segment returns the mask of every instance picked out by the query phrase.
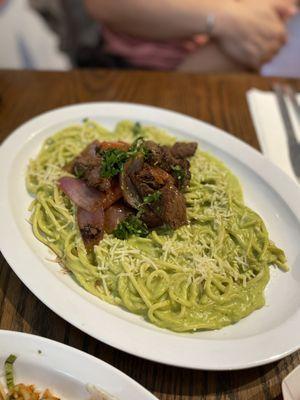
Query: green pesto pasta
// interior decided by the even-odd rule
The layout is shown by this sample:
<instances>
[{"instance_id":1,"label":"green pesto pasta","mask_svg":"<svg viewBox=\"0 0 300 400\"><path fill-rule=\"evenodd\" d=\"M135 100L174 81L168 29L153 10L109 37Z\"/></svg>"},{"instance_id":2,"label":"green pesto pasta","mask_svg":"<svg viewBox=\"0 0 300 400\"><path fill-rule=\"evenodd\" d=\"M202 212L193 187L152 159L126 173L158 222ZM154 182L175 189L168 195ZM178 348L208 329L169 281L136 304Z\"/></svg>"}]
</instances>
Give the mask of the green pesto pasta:
<instances>
[{"instance_id":1,"label":"green pesto pasta","mask_svg":"<svg viewBox=\"0 0 300 400\"><path fill-rule=\"evenodd\" d=\"M111 235L105 234L103 239L90 254L86 252L76 221L76 206L58 189L57 179L68 174L61 168L76 156L93 140L123 140L131 143L135 138L132 121L121 121L112 133L92 121L87 120L81 124L64 129L46 140L36 159L29 162L26 180L27 189L35 197L30 207L32 228L36 238L51 248L71 275L84 289L103 300L140 315L157 326L179 332L218 329L236 322L264 305L264 289L269 280L269 267L273 265L287 271L285 254L270 240L264 223L260 216L244 204L241 187L237 179L224 164L209 154L199 150L191 159L191 182L185 194L189 224L174 231L153 230L146 238L133 236L127 240L120 240ZM166 145L172 145L177 139L157 128L143 125L141 132L145 138Z\"/></svg>"}]
</instances>

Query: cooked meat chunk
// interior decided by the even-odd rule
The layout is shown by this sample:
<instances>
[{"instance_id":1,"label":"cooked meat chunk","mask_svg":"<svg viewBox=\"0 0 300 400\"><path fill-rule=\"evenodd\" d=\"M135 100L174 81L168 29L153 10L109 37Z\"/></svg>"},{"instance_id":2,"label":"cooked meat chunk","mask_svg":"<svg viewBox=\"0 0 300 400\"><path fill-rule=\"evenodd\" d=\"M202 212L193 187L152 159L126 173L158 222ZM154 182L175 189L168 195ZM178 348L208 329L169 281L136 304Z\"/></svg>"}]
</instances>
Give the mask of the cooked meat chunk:
<instances>
[{"instance_id":1,"label":"cooked meat chunk","mask_svg":"<svg viewBox=\"0 0 300 400\"><path fill-rule=\"evenodd\" d=\"M170 173L173 177L175 180L176 186L181 190L185 189L189 184L190 182L191 177L190 168L190 164L188 160L186 159L174 159L173 163L170 168Z\"/></svg>"},{"instance_id":2,"label":"cooked meat chunk","mask_svg":"<svg viewBox=\"0 0 300 400\"><path fill-rule=\"evenodd\" d=\"M96 140L89 145L70 163L65 167L66 171L73 173L77 177L82 179L90 186L98 189L102 191L108 190L110 187L110 183L109 179L103 178L100 177L101 156L100 154L101 142Z\"/></svg>"},{"instance_id":3,"label":"cooked meat chunk","mask_svg":"<svg viewBox=\"0 0 300 400\"><path fill-rule=\"evenodd\" d=\"M148 227L153 227L167 224L173 228L177 228L183 225L187 222L185 200L183 195L179 191L175 184L173 177L161 168L144 163L140 159L137 163L133 160L129 160L126 164L123 173L127 176L127 180L134 189L135 194L143 211L141 217ZM153 196L147 204L145 204L145 197ZM130 198L130 205L132 203Z\"/></svg>"},{"instance_id":4,"label":"cooked meat chunk","mask_svg":"<svg viewBox=\"0 0 300 400\"><path fill-rule=\"evenodd\" d=\"M168 172L175 180L176 186L180 189L184 189L189 183L191 175L190 174L190 165L189 161L183 158L177 158L172 152L172 150L176 144L171 148L167 146L161 146L151 141L145 141L144 145L148 152L147 161L150 165L159 167ZM190 143L183 143L183 149ZM191 143L195 151L195 144ZM191 149L188 150L191 151Z\"/></svg>"},{"instance_id":5,"label":"cooked meat chunk","mask_svg":"<svg viewBox=\"0 0 300 400\"><path fill-rule=\"evenodd\" d=\"M162 226L164 223L162 219L157 213L152 210L150 206L144 206L143 209L143 213L141 217L141 218L148 228L154 228L160 226Z\"/></svg>"},{"instance_id":6,"label":"cooked meat chunk","mask_svg":"<svg viewBox=\"0 0 300 400\"><path fill-rule=\"evenodd\" d=\"M163 158L163 153L162 146L161 146L156 143L152 141L145 141L144 143L144 147L147 151L147 161L150 165L155 166L161 166Z\"/></svg>"},{"instance_id":7,"label":"cooked meat chunk","mask_svg":"<svg viewBox=\"0 0 300 400\"><path fill-rule=\"evenodd\" d=\"M197 147L198 144L195 142L187 142L189 143L181 142L176 142L170 149L172 154L175 158L179 158L182 159L190 157L194 155L196 151Z\"/></svg>"},{"instance_id":8,"label":"cooked meat chunk","mask_svg":"<svg viewBox=\"0 0 300 400\"><path fill-rule=\"evenodd\" d=\"M110 187L111 186L110 179L106 178L101 178L100 175L100 166L97 166L87 170L83 178L89 186L94 187L101 191L107 191Z\"/></svg>"},{"instance_id":9,"label":"cooked meat chunk","mask_svg":"<svg viewBox=\"0 0 300 400\"><path fill-rule=\"evenodd\" d=\"M102 193L103 197L102 198L102 206L105 210L108 208L117 201L121 199L123 195L122 190L120 186L119 179L115 177L116 178L111 179L110 182L110 188L104 193Z\"/></svg>"},{"instance_id":10,"label":"cooked meat chunk","mask_svg":"<svg viewBox=\"0 0 300 400\"><path fill-rule=\"evenodd\" d=\"M132 181L135 185L139 193L142 198L150 194L164 186L169 180L173 180L171 176L167 172L162 169L158 167L153 167L145 163L141 169L135 173L132 177Z\"/></svg>"},{"instance_id":11,"label":"cooked meat chunk","mask_svg":"<svg viewBox=\"0 0 300 400\"><path fill-rule=\"evenodd\" d=\"M142 157L135 157L137 158L130 159L124 164L124 168L120 175L120 184L123 194L124 200L133 208L137 209L141 206L142 201L135 185L132 180L135 174L136 173L141 170L144 164L144 161Z\"/></svg>"},{"instance_id":12,"label":"cooked meat chunk","mask_svg":"<svg viewBox=\"0 0 300 400\"><path fill-rule=\"evenodd\" d=\"M104 231L107 233L112 233L116 228L120 222L121 222L125 219L130 215L132 214L132 209L131 209L122 202L120 201L116 203L115 203L106 210L105 209L104 218Z\"/></svg>"},{"instance_id":13,"label":"cooked meat chunk","mask_svg":"<svg viewBox=\"0 0 300 400\"><path fill-rule=\"evenodd\" d=\"M197 143L176 143L172 146L162 146L152 141L142 141L141 147L137 144L131 146L124 142L101 142L96 140L90 143L76 158L63 168L77 177L62 177L59 181L59 187L77 206L77 221L85 245L88 250L102 239L104 232L111 233L115 230L119 223L133 214L137 220L142 219L148 228L154 228L165 224L175 229L187 223L185 198L181 192L190 182L190 164L187 158L195 154Z\"/></svg>"},{"instance_id":14,"label":"cooked meat chunk","mask_svg":"<svg viewBox=\"0 0 300 400\"><path fill-rule=\"evenodd\" d=\"M95 140L84 149L72 162L65 166L65 170L73 174L77 177L82 179L86 182L88 186L96 188L101 191L107 191L110 187L110 179L101 177L100 175L101 169L101 161L102 163L101 151L104 151L112 149L117 149L127 151L129 147L129 144L120 141L118 142L102 142Z\"/></svg>"},{"instance_id":15,"label":"cooked meat chunk","mask_svg":"<svg viewBox=\"0 0 300 400\"><path fill-rule=\"evenodd\" d=\"M160 211L160 215L163 221L173 229L175 229L183 225L187 224L186 206L184 197L174 184L169 183L161 189Z\"/></svg>"},{"instance_id":16,"label":"cooked meat chunk","mask_svg":"<svg viewBox=\"0 0 300 400\"><path fill-rule=\"evenodd\" d=\"M83 175L88 167L94 167L100 164L100 158L97 152L100 147L100 143L97 139L91 143L76 157L63 168L68 172L73 173L79 175Z\"/></svg>"},{"instance_id":17,"label":"cooked meat chunk","mask_svg":"<svg viewBox=\"0 0 300 400\"><path fill-rule=\"evenodd\" d=\"M142 218L149 228L166 224L175 229L187 223L185 198L175 185L174 180L171 176L164 171L164 172L160 174L161 169L157 167L151 167L147 166L138 174L137 178L139 182L137 185L138 190L144 199L152 195L159 194L158 198L143 207L144 211L142 215ZM152 182L149 178L152 177Z\"/></svg>"},{"instance_id":18,"label":"cooked meat chunk","mask_svg":"<svg viewBox=\"0 0 300 400\"><path fill-rule=\"evenodd\" d=\"M113 149L117 149L125 151L128 151L130 147L130 144L127 143L122 141L112 142L106 141L104 141L100 143L100 150L104 151L107 150Z\"/></svg>"},{"instance_id":19,"label":"cooked meat chunk","mask_svg":"<svg viewBox=\"0 0 300 400\"><path fill-rule=\"evenodd\" d=\"M92 249L92 247L98 244L100 240L102 240L104 232L103 225L104 227L104 211L102 207L99 208L93 212L87 211L82 208L78 207L77 212L77 220L80 231L83 241L85 245L88 250Z\"/></svg>"}]
</instances>

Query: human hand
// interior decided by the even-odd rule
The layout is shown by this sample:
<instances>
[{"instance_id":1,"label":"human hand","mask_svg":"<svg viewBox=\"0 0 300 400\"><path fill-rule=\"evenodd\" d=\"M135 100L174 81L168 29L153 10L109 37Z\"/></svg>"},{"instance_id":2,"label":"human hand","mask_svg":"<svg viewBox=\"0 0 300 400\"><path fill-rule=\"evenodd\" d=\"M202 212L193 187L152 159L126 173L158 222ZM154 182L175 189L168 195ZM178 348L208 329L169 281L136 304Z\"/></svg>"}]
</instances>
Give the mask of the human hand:
<instances>
[{"instance_id":1,"label":"human hand","mask_svg":"<svg viewBox=\"0 0 300 400\"><path fill-rule=\"evenodd\" d=\"M265 5L269 6L269 7L277 12L280 17L284 20L286 20L294 16L299 10L300 1L298 0L264 0ZM241 1L245 3L250 2L254 5L260 5L261 1L262 0L238 0L236 1Z\"/></svg>"},{"instance_id":2,"label":"human hand","mask_svg":"<svg viewBox=\"0 0 300 400\"><path fill-rule=\"evenodd\" d=\"M217 39L220 46L228 55L244 65L257 70L264 63L270 60L280 49L286 41L287 37L284 23L280 17L276 8L269 5L272 1L278 5L291 0L242 0L238 1L224 2L223 10L216 14L216 20L214 33L214 37Z\"/></svg>"}]
</instances>

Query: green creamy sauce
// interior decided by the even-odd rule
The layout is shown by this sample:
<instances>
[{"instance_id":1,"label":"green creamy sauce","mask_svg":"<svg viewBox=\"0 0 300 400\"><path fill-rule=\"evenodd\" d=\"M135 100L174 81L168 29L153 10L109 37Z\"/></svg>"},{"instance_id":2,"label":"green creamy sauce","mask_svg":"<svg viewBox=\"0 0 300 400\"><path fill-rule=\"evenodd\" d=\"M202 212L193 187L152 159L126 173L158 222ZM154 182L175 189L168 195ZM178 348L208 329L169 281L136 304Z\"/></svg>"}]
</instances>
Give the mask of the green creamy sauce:
<instances>
[{"instance_id":1,"label":"green creamy sauce","mask_svg":"<svg viewBox=\"0 0 300 400\"><path fill-rule=\"evenodd\" d=\"M209 154L198 150L191 160L191 183L185 194L189 224L174 231L157 229L144 238L133 236L127 240L120 240L107 233L91 255L86 253L76 222L76 207L57 189L57 179L66 174L61 168L93 140L123 140L131 143L136 137L133 123L129 121L120 122L112 133L92 122L88 121L79 126L70 127L56 134L45 142L37 158L29 164L27 176L27 188L36 197L31 207L33 231L37 238L50 247L59 257L62 263L80 285L91 293L108 302L122 307L145 318L158 326L180 332L207 329L218 329L238 321L264 305L264 289L269 280L269 266L274 265L287 270L285 255L269 239L267 230L260 216L244 204L241 186L238 180L224 164ZM154 127L142 127L139 131L145 138L163 144L172 145L177 139Z\"/></svg>"}]
</instances>

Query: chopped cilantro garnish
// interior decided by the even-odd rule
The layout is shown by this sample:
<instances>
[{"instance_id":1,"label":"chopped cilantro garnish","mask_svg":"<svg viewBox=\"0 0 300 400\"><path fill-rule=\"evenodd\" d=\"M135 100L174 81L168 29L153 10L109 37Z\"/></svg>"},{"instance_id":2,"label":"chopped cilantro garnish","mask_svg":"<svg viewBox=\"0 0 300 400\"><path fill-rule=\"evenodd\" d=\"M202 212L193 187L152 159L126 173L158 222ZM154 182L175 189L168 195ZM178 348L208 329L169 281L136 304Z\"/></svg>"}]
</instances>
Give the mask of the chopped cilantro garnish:
<instances>
[{"instance_id":1,"label":"chopped cilantro garnish","mask_svg":"<svg viewBox=\"0 0 300 400\"><path fill-rule=\"evenodd\" d=\"M75 164L73 169L74 173L74 174L77 178L81 178L85 175L86 169L83 165L79 164Z\"/></svg>"},{"instance_id":2,"label":"chopped cilantro garnish","mask_svg":"<svg viewBox=\"0 0 300 400\"><path fill-rule=\"evenodd\" d=\"M177 180L179 184L179 187L181 187L184 181L186 174L183 168L179 165L174 165L170 167L172 168L173 174Z\"/></svg>"},{"instance_id":3,"label":"chopped cilantro garnish","mask_svg":"<svg viewBox=\"0 0 300 400\"><path fill-rule=\"evenodd\" d=\"M133 125L132 132L135 137L143 135L142 134L142 127L140 123L141 122L137 122Z\"/></svg>"},{"instance_id":4,"label":"chopped cilantro garnish","mask_svg":"<svg viewBox=\"0 0 300 400\"><path fill-rule=\"evenodd\" d=\"M153 203L159 200L161 196L161 192L158 190L153 193L148 195L143 198L143 204L146 204Z\"/></svg>"},{"instance_id":5,"label":"chopped cilantro garnish","mask_svg":"<svg viewBox=\"0 0 300 400\"><path fill-rule=\"evenodd\" d=\"M138 154L142 154L146 159L147 149L143 145L143 138L138 137L133 143L127 152L119 149L110 149L103 151L100 150L98 153L102 157L102 161L100 173L100 176L104 178L109 178L114 176L121 172L122 168L125 163L129 158L137 156Z\"/></svg>"},{"instance_id":6,"label":"chopped cilantro garnish","mask_svg":"<svg viewBox=\"0 0 300 400\"><path fill-rule=\"evenodd\" d=\"M127 153L129 157L133 157L137 155L138 154L142 154L146 160L148 153L148 149L145 148L144 143L144 139L141 137L137 137L131 146Z\"/></svg>"},{"instance_id":7,"label":"chopped cilantro garnish","mask_svg":"<svg viewBox=\"0 0 300 400\"><path fill-rule=\"evenodd\" d=\"M117 149L109 149L107 150L102 152L102 162L101 167L100 176L104 178L108 178L112 177L116 175L120 172L122 168L124 163L127 161L128 157L127 152Z\"/></svg>"},{"instance_id":8,"label":"chopped cilantro garnish","mask_svg":"<svg viewBox=\"0 0 300 400\"><path fill-rule=\"evenodd\" d=\"M114 236L122 240L128 239L131 235L142 236L142 237L147 236L149 232L147 227L145 223L135 216L130 216L118 224L117 228L113 231Z\"/></svg>"}]
</instances>

